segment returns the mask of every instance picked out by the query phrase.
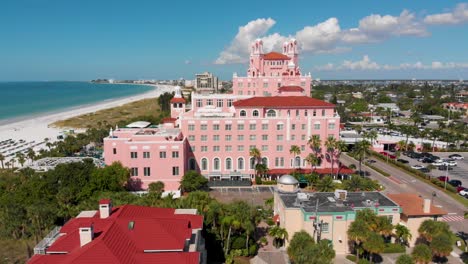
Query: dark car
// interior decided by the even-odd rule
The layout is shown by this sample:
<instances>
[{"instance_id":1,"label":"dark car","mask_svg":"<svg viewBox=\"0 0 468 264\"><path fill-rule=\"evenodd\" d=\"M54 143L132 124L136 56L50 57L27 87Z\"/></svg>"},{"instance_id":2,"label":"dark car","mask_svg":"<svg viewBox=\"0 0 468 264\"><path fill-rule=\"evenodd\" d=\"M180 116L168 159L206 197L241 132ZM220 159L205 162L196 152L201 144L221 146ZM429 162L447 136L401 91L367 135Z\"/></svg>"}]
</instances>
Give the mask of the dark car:
<instances>
[{"instance_id":1,"label":"dark car","mask_svg":"<svg viewBox=\"0 0 468 264\"><path fill-rule=\"evenodd\" d=\"M429 157L427 158L434 156L430 153L425 152L421 153L421 156L424 157Z\"/></svg>"},{"instance_id":2,"label":"dark car","mask_svg":"<svg viewBox=\"0 0 468 264\"><path fill-rule=\"evenodd\" d=\"M368 162L366 163L374 163L377 161L370 159L366 161Z\"/></svg>"},{"instance_id":3,"label":"dark car","mask_svg":"<svg viewBox=\"0 0 468 264\"><path fill-rule=\"evenodd\" d=\"M448 176L440 176L436 178L439 180L445 182L445 181L449 182L449 180L450 180Z\"/></svg>"},{"instance_id":4,"label":"dark car","mask_svg":"<svg viewBox=\"0 0 468 264\"><path fill-rule=\"evenodd\" d=\"M434 163L434 160L432 158L428 157L424 157L418 160L421 161L423 163Z\"/></svg>"},{"instance_id":5,"label":"dark car","mask_svg":"<svg viewBox=\"0 0 468 264\"><path fill-rule=\"evenodd\" d=\"M424 167L424 168L419 169L419 171L420 171L424 173L429 173L430 171L430 169Z\"/></svg>"},{"instance_id":6,"label":"dark car","mask_svg":"<svg viewBox=\"0 0 468 264\"><path fill-rule=\"evenodd\" d=\"M438 170L443 171L450 170L448 171L453 170L453 167L449 166L440 166L439 165Z\"/></svg>"},{"instance_id":7,"label":"dark car","mask_svg":"<svg viewBox=\"0 0 468 264\"><path fill-rule=\"evenodd\" d=\"M408 160L402 159L397 159L397 161L401 163L407 164L410 162Z\"/></svg>"},{"instance_id":8,"label":"dark car","mask_svg":"<svg viewBox=\"0 0 468 264\"><path fill-rule=\"evenodd\" d=\"M459 180L449 180L448 183L453 186L456 187L462 186L462 182Z\"/></svg>"}]
</instances>

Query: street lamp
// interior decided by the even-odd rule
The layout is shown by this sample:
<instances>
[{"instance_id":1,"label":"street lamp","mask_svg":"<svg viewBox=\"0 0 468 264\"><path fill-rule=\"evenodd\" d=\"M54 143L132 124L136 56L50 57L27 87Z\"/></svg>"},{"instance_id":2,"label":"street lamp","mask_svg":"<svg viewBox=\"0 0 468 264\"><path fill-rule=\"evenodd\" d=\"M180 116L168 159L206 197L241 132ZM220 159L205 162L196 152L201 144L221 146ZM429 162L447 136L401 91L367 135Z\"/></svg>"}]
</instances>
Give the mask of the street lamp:
<instances>
[{"instance_id":1,"label":"street lamp","mask_svg":"<svg viewBox=\"0 0 468 264\"><path fill-rule=\"evenodd\" d=\"M446 189L448 176L448 172L449 168L448 163L446 163L446 170L444 182L444 189Z\"/></svg>"}]
</instances>

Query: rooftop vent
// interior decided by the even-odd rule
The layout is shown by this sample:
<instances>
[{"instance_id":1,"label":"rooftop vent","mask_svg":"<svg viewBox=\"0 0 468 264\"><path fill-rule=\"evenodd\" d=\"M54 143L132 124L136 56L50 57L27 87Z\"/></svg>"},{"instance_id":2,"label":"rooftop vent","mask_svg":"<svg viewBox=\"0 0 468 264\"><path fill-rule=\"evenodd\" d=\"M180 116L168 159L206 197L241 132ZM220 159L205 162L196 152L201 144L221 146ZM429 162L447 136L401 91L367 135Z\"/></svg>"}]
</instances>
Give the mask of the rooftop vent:
<instances>
[{"instance_id":1,"label":"rooftop vent","mask_svg":"<svg viewBox=\"0 0 468 264\"><path fill-rule=\"evenodd\" d=\"M336 200L332 197L327 197L328 201L331 202L336 202Z\"/></svg>"},{"instance_id":2,"label":"rooftop vent","mask_svg":"<svg viewBox=\"0 0 468 264\"><path fill-rule=\"evenodd\" d=\"M343 201L346 200L347 196L347 192L348 191L344 190L337 189L337 191L336 189L334 193L335 195L335 199Z\"/></svg>"},{"instance_id":3,"label":"rooftop vent","mask_svg":"<svg viewBox=\"0 0 468 264\"><path fill-rule=\"evenodd\" d=\"M307 194L299 192L298 194L297 192L297 199L300 201L305 201L309 200L309 196Z\"/></svg>"},{"instance_id":4,"label":"rooftop vent","mask_svg":"<svg viewBox=\"0 0 468 264\"><path fill-rule=\"evenodd\" d=\"M130 221L128 224L128 230L133 230L134 228L135 222L134 221Z\"/></svg>"}]
</instances>

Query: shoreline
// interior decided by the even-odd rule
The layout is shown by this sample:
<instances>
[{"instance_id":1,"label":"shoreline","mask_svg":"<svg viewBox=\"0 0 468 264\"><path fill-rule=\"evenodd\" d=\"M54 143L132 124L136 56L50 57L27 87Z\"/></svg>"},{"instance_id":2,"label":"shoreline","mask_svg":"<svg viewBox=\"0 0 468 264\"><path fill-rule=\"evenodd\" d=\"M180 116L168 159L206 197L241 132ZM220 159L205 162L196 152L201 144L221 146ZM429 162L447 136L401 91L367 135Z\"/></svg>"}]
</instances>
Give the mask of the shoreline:
<instances>
[{"instance_id":1,"label":"shoreline","mask_svg":"<svg viewBox=\"0 0 468 264\"><path fill-rule=\"evenodd\" d=\"M132 102L150 98L156 98L165 92L172 92L174 86L170 85L158 85L144 84L155 88L145 93L130 96L110 99L94 103L79 106L75 106L67 109L62 109L51 112L38 114L33 116L29 116L21 118L23 120L11 120L13 119L0 121L0 142L6 140L11 139L16 141L23 140L27 143L33 141L37 144L43 142L45 138L49 138L51 142L57 141L57 137L68 128L60 128L52 127L51 124L55 122L77 116L123 105ZM41 144L33 148L38 151L41 148L45 148L45 144ZM82 130L75 130L78 132L82 132ZM11 152L4 152L4 155ZM5 150L0 149L0 153Z\"/></svg>"}]
</instances>

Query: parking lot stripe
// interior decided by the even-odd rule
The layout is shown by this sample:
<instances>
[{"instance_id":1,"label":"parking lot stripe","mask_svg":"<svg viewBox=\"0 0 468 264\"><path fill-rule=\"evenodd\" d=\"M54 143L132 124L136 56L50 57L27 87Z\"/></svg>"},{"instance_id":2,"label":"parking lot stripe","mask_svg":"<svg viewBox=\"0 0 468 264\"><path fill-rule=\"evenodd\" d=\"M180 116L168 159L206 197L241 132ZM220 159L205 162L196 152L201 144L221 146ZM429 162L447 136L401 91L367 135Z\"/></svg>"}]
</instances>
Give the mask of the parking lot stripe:
<instances>
[{"instance_id":1,"label":"parking lot stripe","mask_svg":"<svg viewBox=\"0 0 468 264\"><path fill-rule=\"evenodd\" d=\"M446 215L448 216L443 216L443 219L442 217L441 221L448 222L456 222L463 221L465 220L463 216L453 215L450 216Z\"/></svg>"}]
</instances>

